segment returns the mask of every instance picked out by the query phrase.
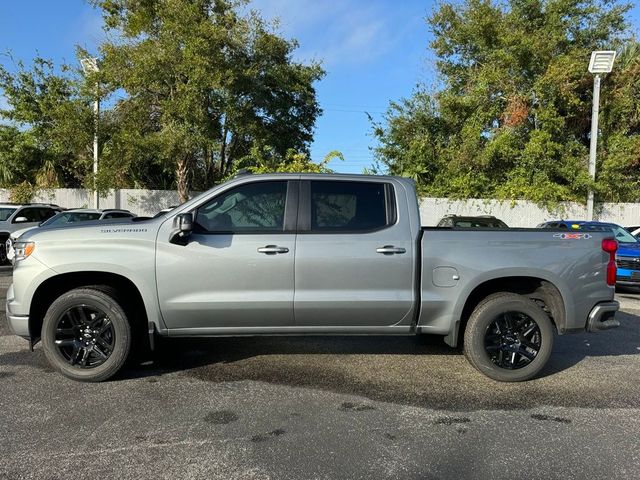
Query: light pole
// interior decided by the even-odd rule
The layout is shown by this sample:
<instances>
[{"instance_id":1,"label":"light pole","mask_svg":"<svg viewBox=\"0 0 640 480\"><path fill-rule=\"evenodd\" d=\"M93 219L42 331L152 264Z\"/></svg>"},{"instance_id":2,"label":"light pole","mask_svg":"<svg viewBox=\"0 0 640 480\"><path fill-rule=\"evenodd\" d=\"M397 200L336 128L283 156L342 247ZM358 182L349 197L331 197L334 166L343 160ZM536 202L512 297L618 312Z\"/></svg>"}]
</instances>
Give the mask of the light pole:
<instances>
[{"instance_id":1,"label":"light pole","mask_svg":"<svg viewBox=\"0 0 640 480\"><path fill-rule=\"evenodd\" d=\"M595 74L594 81L590 140L589 163L589 174L592 180L595 180L596 168L596 157L598 134L598 123L601 74L611 72L616 55L616 51L593 51L591 57L589 65L589 72ZM587 221L593 220L594 206L594 192L591 187L588 192L587 207Z\"/></svg>"},{"instance_id":2,"label":"light pole","mask_svg":"<svg viewBox=\"0 0 640 480\"><path fill-rule=\"evenodd\" d=\"M99 209L99 198L97 186L98 160L98 147L99 149L98 138L99 110L99 86L96 82L96 96L94 102L94 130L93 153L94 192L93 193L93 198L94 208ZM99 66L98 68L97 58L90 57L79 60L81 64L84 74L87 75L99 72Z\"/></svg>"}]
</instances>

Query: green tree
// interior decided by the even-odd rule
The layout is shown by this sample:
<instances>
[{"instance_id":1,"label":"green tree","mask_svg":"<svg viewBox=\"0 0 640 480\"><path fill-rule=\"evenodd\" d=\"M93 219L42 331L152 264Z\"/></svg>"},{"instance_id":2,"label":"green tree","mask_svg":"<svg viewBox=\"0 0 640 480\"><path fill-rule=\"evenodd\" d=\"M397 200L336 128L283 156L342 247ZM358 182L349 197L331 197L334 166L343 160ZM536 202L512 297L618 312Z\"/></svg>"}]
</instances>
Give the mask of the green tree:
<instances>
[{"instance_id":1,"label":"green tree","mask_svg":"<svg viewBox=\"0 0 640 480\"><path fill-rule=\"evenodd\" d=\"M135 178L137 165L145 164L163 175L172 171L180 197L185 201L191 188L204 189L228 175L238 161L256 150L270 149L284 159L290 149L307 154L316 118L320 112L313 85L324 73L318 64L305 65L291 59L297 44L280 37L254 13L242 16L239 11L247 2L228 0L159 0L154 2L123 0L94 0L94 4L102 8L107 28L113 32L115 40L101 44L102 69L97 78L109 93L124 94L114 103L119 121L108 154L127 172Z\"/></svg>"},{"instance_id":2,"label":"green tree","mask_svg":"<svg viewBox=\"0 0 640 480\"><path fill-rule=\"evenodd\" d=\"M37 57L30 68L18 61L15 65L15 71L11 72L4 66L0 65L0 88L9 106L0 112L0 116L6 123L0 126L0 185L5 187L25 183L35 188L50 188L63 186L78 187L85 179L86 166L91 162L92 128L93 118L86 99L82 93L82 85L69 67L65 65L56 70L52 61Z\"/></svg>"},{"instance_id":3,"label":"green tree","mask_svg":"<svg viewBox=\"0 0 640 480\"><path fill-rule=\"evenodd\" d=\"M547 205L566 200L584 200L591 181L587 173L592 77L586 68L592 49L622 48L628 33L625 14L630 6L615 1L581 0L466 0L461 3L444 2L428 20L433 36L431 47L436 55L441 87L432 93L421 87L410 99L392 103L383 122L374 126L374 135L379 140L378 159L390 172L409 175L416 179L422 192L431 195L464 198L472 197L523 198ZM628 66L616 65L616 72L603 80L603 97L613 103L604 105L600 162L604 169L597 186L602 198L638 198L637 188L620 193L618 181L629 174L640 176L632 161L634 147L637 156L637 142L630 138L638 134L637 123L623 115L637 106L637 72L631 60Z\"/></svg>"}]
</instances>

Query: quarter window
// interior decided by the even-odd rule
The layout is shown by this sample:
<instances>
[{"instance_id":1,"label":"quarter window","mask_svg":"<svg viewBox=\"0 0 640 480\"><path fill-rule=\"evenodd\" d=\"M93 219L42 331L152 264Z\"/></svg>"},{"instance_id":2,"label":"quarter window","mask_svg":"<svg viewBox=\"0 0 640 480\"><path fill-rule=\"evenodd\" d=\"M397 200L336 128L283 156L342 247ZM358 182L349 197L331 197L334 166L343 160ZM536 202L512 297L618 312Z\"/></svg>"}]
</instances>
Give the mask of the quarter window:
<instances>
[{"instance_id":1,"label":"quarter window","mask_svg":"<svg viewBox=\"0 0 640 480\"><path fill-rule=\"evenodd\" d=\"M388 205L387 189L383 183L366 182L324 181L312 181L310 186L311 194L311 231L327 231L346 232L369 231L381 228L392 223Z\"/></svg>"},{"instance_id":2,"label":"quarter window","mask_svg":"<svg viewBox=\"0 0 640 480\"><path fill-rule=\"evenodd\" d=\"M197 210L195 227L197 231L212 232L247 233L256 232L274 232L283 231L287 190L287 181L271 181L246 184L232 189L209 201Z\"/></svg>"}]
</instances>

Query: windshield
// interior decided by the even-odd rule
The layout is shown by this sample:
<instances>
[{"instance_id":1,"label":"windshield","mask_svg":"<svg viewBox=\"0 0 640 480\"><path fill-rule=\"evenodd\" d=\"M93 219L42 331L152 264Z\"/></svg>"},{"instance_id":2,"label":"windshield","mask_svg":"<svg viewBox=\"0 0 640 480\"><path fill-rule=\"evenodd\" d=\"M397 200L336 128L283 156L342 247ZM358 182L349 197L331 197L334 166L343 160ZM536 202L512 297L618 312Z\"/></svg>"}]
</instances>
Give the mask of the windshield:
<instances>
[{"instance_id":1,"label":"windshield","mask_svg":"<svg viewBox=\"0 0 640 480\"><path fill-rule=\"evenodd\" d=\"M63 212L51 218L42 224L42 226L49 226L54 225L61 226L67 224L86 221L95 220L100 218L101 214L97 212Z\"/></svg>"},{"instance_id":2,"label":"windshield","mask_svg":"<svg viewBox=\"0 0 640 480\"><path fill-rule=\"evenodd\" d=\"M0 208L0 221L7 221L10 216L16 211L16 208L9 208L4 207Z\"/></svg>"},{"instance_id":3,"label":"windshield","mask_svg":"<svg viewBox=\"0 0 640 480\"><path fill-rule=\"evenodd\" d=\"M612 231L614 235L616 240L621 243L638 243L638 240L625 229L620 226L612 224L608 225L591 225L587 224L581 226L580 230L608 230Z\"/></svg>"},{"instance_id":4,"label":"windshield","mask_svg":"<svg viewBox=\"0 0 640 480\"><path fill-rule=\"evenodd\" d=\"M626 230L622 227L616 226L612 228L614 234L617 241L623 243L636 243L639 241Z\"/></svg>"}]
</instances>

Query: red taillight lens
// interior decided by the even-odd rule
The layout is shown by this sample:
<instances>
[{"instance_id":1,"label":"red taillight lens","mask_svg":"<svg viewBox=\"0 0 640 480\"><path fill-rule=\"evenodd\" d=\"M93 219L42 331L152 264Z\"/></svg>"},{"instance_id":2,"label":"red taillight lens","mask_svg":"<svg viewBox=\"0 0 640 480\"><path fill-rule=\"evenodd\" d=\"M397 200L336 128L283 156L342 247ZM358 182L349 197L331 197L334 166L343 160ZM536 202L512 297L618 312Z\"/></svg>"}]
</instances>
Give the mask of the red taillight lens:
<instances>
[{"instance_id":1,"label":"red taillight lens","mask_svg":"<svg viewBox=\"0 0 640 480\"><path fill-rule=\"evenodd\" d=\"M617 272L617 268L615 258L615 254L618 248L618 242L614 239L609 238L602 240L602 250L609 254L609 261L607 265L607 274L606 278L608 286L614 286L616 282Z\"/></svg>"},{"instance_id":2,"label":"red taillight lens","mask_svg":"<svg viewBox=\"0 0 640 480\"><path fill-rule=\"evenodd\" d=\"M602 250L608 253L613 254L617 251L618 247L618 242L614 239L608 238L602 240Z\"/></svg>"}]
</instances>

